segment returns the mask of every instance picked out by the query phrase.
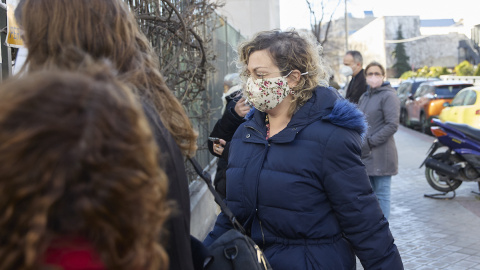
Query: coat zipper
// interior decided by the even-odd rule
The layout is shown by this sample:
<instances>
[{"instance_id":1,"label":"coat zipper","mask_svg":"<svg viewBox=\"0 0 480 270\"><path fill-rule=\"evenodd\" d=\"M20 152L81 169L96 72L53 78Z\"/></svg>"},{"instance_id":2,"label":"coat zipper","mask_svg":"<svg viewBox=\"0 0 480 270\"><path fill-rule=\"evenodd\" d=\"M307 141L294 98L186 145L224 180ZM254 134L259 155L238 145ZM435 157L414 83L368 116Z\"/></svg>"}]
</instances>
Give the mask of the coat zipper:
<instances>
[{"instance_id":1,"label":"coat zipper","mask_svg":"<svg viewBox=\"0 0 480 270\"><path fill-rule=\"evenodd\" d=\"M265 244L265 239L262 225L261 221L258 216L257 214L258 220L259 218L259 223L261 231L262 236L263 246L265 246L266 242Z\"/></svg>"},{"instance_id":2,"label":"coat zipper","mask_svg":"<svg viewBox=\"0 0 480 270\"><path fill-rule=\"evenodd\" d=\"M244 127L252 129L257 132L262 136L263 136L262 132L261 132L252 126L246 126Z\"/></svg>"},{"instance_id":3,"label":"coat zipper","mask_svg":"<svg viewBox=\"0 0 480 270\"><path fill-rule=\"evenodd\" d=\"M262 225L260 219L258 215L258 210L257 206L258 200L258 187L259 175L260 171L259 170L257 177L256 195L255 207L255 215L256 215L259 222L260 230L261 228L262 240L264 246L265 244L265 238ZM246 127L256 131L257 132L263 137L263 133L251 126L246 126ZM269 146L268 139L267 141L267 147ZM265 156L264 157L265 159Z\"/></svg>"}]
</instances>

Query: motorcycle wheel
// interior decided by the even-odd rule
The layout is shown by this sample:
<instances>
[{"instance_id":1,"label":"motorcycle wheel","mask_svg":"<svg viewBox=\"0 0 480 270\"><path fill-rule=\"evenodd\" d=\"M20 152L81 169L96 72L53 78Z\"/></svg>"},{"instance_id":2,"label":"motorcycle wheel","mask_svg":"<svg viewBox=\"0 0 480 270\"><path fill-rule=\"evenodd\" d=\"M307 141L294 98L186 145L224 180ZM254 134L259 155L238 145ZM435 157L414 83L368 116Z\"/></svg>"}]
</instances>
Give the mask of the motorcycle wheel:
<instances>
[{"instance_id":1,"label":"motorcycle wheel","mask_svg":"<svg viewBox=\"0 0 480 270\"><path fill-rule=\"evenodd\" d=\"M438 191L445 192L449 192L457 189L463 182L459 180L453 179L449 176L443 175L430 168L426 167L425 174L427 181L431 187ZM431 157L438 160L443 160L447 153L437 153ZM448 164L453 166L453 162L449 160Z\"/></svg>"}]
</instances>

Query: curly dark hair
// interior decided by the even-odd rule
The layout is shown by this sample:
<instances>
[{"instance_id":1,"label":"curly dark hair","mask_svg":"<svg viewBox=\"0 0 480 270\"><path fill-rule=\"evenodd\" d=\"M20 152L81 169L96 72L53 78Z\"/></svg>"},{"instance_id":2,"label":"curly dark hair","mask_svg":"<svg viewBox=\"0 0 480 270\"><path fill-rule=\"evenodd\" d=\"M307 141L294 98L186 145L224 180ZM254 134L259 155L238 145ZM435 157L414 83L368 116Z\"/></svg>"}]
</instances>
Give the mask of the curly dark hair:
<instances>
[{"instance_id":1,"label":"curly dark hair","mask_svg":"<svg viewBox=\"0 0 480 270\"><path fill-rule=\"evenodd\" d=\"M167 177L157 165L157 148L141 107L130 90L103 69L95 75L82 73L43 71L32 73L18 80L12 80L0 86L0 269L44 269L48 267L38 265L51 240L71 235L79 236L89 241L108 269L168 269L168 255L157 239L163 232L162 227L170 212L170 207L166 201Z\"/></svg>"}]
</instances>

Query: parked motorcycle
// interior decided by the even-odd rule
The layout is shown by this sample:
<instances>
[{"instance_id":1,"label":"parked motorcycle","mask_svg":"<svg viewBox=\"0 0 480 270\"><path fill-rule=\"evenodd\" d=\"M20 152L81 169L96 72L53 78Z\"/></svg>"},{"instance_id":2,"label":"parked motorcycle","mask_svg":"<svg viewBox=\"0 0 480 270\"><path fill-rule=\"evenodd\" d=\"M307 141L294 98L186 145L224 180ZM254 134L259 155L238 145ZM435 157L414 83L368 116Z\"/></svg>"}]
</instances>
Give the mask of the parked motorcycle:
<instances>
[{"instance_id":1,"label":"parked motorcycle","mask_svg":"<svg viewBox=\"0 0 480 270\"><path fill-rule=\"evenodd\" d=\"M429 150L426 158L419 168L425 165L425 176L430 186L436 190L446 193L457 189L464 181L475 182L479 182L480 187L480 129L476 129L467 125L448 122L444 123L437 119L433 119L434 126L431 127L432 134L437 138L434 142ZM446 148L446 150L437 152L437 150Z\"/></svg>"}]
</instances>

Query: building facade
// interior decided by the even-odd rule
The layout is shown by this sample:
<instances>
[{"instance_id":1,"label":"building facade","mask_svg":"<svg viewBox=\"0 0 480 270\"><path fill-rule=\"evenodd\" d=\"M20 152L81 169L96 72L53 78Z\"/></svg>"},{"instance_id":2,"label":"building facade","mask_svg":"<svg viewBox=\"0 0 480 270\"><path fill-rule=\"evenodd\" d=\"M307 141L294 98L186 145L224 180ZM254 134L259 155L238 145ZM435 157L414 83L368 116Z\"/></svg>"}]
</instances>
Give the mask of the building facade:
<instances>
[{"instance_id":1,"label":"building facade","mask_svg":"<svg viewBox=\"0 0 480 270\"><path fill-rule=\"evenodd\" d=\"M259 31L271 30L280 28L280 5L279 0L225 0L225 6L219 9L218 12L226 21L240 32L245 38L249 38Z\"/></svg>"},{"instance_id":2,"label":"building facade","mask_svg":"<svg viewBox=\"0 0 480 270\"><path fill-rule=\"evenodd\" d=\"M422 22L418 16L384 16L376 19L364 27L357 31L349 37L349 49L358 50L364 55L364 66L373 61L377 61L386 67L387 71L387 77L393 76L395 72L392 67L395 63L395 59L393 55L397 41L399 28L401 29L403 37L406 52L409 59L409 63L414 70L427 66L442 66L452 68L460 62L459 49L460 42L470 40L462 31L454 31L463 28L453 25L449 27L443 26L433 30L433 26L426 26L422 27ZM422 35L422 33L429 33L429 35Z\"/></svg>"}]
</instances>

